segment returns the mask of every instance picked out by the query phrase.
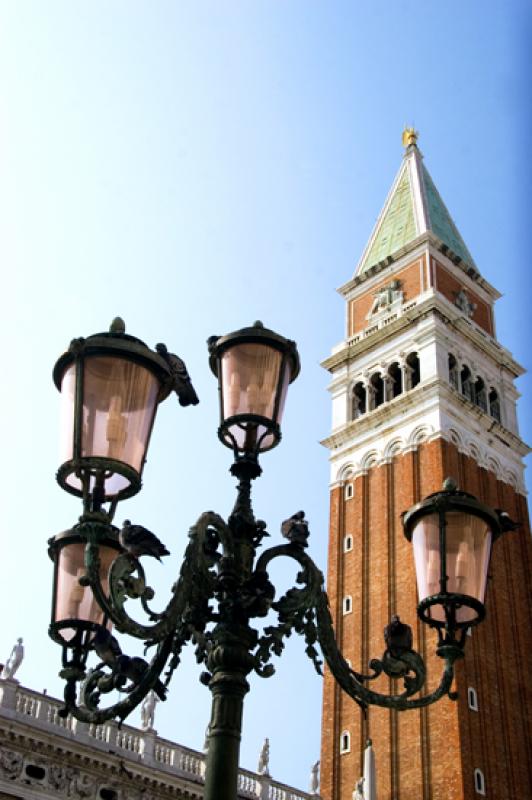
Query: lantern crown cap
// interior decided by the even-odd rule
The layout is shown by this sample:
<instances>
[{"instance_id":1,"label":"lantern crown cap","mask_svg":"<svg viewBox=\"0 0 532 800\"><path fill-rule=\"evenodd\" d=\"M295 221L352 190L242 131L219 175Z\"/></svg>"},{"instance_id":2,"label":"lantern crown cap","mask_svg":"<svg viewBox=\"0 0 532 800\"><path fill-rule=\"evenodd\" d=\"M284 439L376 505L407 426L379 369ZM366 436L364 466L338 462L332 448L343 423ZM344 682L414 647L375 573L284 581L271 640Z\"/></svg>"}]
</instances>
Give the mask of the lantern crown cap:
<instances>
[{"instance_id":1,"label":"lantern crown cap","mask_svg":"<svg viewBox=\"0 0 532 800\"><path fill-rule=\"evenodd\" d=\"M288 339L266 327L262 321L256 320L252 326L246 327L222 336L214 335L208 338L207 343L210 356L209 362L212 372L217 376L217 359L224 351L237 344L251 343L268 345L289 355L291 366L291 382L298 376L300 369L300 362L296 344L293 340Z\"/></svg>"},{"instance_id":2,"label":"lantern crown cap","mask_svg":"<svg viewBox=\"0 0 532 800\"><path fill-rule=\"evenodd\" d=\"M124 320L120 317L115 317L111 323L108 332L101 332L85 337L73 338L68 348L60 357L56 363L53 372L53 380L60 392L63 374L78 359L83 359L88 356L111 356L127 359L143 365L156 374L162 385L160 399L164 399L171 392L170 369L165 359L161 357L160 352L151 350L147 344L140 339L125 332L126 328Z\"/></svg>"},{"instance_id":3,"label":"lantern crown cap","mask_svg":"<svg viewBox=\"0 0 532 800\"><path fill-rule=\"evenodd\" d=\"M405 536L410 542L413 530L419 519L429 514L445 514L457 511L482 518L489 526L495 539L502 531L500 521L496 511L482 503L473 495L459 488L454 478L447 477L444 482L441 490L430 495L403 513L402 517Z\"/></svg>"}]
</instances>

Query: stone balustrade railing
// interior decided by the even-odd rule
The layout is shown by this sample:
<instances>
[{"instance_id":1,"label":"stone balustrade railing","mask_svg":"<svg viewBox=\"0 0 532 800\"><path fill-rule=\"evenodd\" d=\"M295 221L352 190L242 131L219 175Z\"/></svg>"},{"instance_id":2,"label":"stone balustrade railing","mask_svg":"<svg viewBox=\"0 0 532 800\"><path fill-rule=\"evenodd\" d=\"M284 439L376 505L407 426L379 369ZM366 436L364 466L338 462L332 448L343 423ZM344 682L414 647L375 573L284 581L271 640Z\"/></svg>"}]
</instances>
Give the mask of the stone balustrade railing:
<instances>
[{"instance_id":1,"label":"stone balustrade railing","mask_svg":"<svg viewBox=\"0 0 532 800\"><path fill-rule=\"evenodd\" d=\"M62 705L60 701L45 694L38 693L21 686L16 680L0 680L0 719L15 720L29 724L60 737L75 738L77 742L107 752L110 748L123 759L140 762L166 773L176 775L192 782L203 783L205 772L205 754L161 738L152 730L145 731L126 725L119 726L113 720L97 726L81 723L70 715L65 718L60 717L58 713ZM270 776L260 775L244 770L239 771L239 797L244 798L258 798L262 800L319 800L319 795L302 792L273 780Z\"/></svg>"}]
</instances>

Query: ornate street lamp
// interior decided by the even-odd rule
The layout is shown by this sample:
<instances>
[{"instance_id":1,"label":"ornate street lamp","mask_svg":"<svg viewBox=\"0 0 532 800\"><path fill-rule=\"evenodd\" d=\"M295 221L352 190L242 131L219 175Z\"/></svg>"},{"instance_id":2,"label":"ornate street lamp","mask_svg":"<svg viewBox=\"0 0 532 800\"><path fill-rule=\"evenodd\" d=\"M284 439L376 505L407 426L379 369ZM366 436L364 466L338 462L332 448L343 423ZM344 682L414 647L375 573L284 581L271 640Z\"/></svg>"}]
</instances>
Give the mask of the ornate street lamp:
<instances>
[{"instance_id":1,"label":"ornate street lamp","mask_svg":"<svg viewBox=\"0 0 532 800\"><path fill-rule=\"evenodd\" d=\"M481 503L473 495L458 490L456 483L450 478L444 482L443 490L431 495L404 514L403 520L406 538L413 544L419 598L418 615L427 625L437 628L442 645L451 633L461 632L461 643L467 630L482 621L485 616L484 598L492 543L502 532L500 517L491 509Z\"/></svg>"},{"instance_id":2,"label":"ornate street lamp","mask_svg":"<svg viewBox=\"0 0 532 800\"><path fill-rule=\"evenodd\" d=\"M306 553L309 531L303 512L297 512L280 526L286 541L258 554L267 525L254 517L251 504L251 481L260 475L259 454L276 446L281 438L280 424L288 385L300 371L296 345L258 323L229 335L209 338L210 365L219 382L221 418L219 437L235 454L231 472L238 478L237 500L227 522L213 512L203 513L192 528L180 572L165 611L155 612L149 606L155 592L147 585L140 559L147 554L158 558L169 553L155 535L127 520L120 531L112 523L117 503L140 490L141 473L158 403L175 388L182 406L198 402L183 361L158 344L155 351L127 334L121 320L116 320L108 333L74 341L55 366L54 379L63 396L63 461L57 476L62 488L82 497L84 512L76 526L50 540L50 553L55 565L51 637L63 647L62 677L66 680L64 715L71 713L81 721L97 724L114 717L123 720L153 688L163 700L185 643L195 643L197 660L207 667L201 678L213 694L204 796L208 800L236 800L243 699L248 690L247 675L253 671L265 678L273 675L272 655L280 655L292 630L305 637L307 654L321 673L318 644L338 684L364 709L371 704L402 710L429 705L451 691L455 660L462 656L466 629L484 617L483 600L491 541L513 525L447 481L445 488L405 514L405 534L413 543L420 599L418 613L423 622L438 629L437 653L445 663L440 684L433 692L415 697L425 684L425 663L412 648L412 630L395 616L385 630L386 649L381 659L372 659L369 675L353 671L338 649L321 572ZM277 599L268 571L271 561L284 555L300 565L296 586ZM125 655L111 627L144 641L152 661ZM404 680L401 693L387 696L372 690L367 684L381 675ZM148 622L137 622L124 610L127 599L140 600ZM260 630L249 623L264 616L275 610L279 621ZM120 689L122 698L102 709L102 697ZM86 665L91 652L99 659L90 671Z\"/></svg>"},{"instance_id":3,"label":"ornate street lamp","mask_svg":"<svg viewBox=\"0 0 532 800\"><path fill-rule=\"evenodd\" d=\"M58 483L68 492L83 497L85 511L99 511L103 503L110 501L113 511L118 501L134 495L140 490L142 472L158 404L175 389L183 406L199 402L190 384L187 392L185 369L179 382L177 358L168 353L164 345L157 345L157 352L152 351L141 340L126 334L123 320L115 318L108 332L73 340L69 348L56 363L53 376L62 398L61 465L57 474Z\"/></svg>"},{"instance_id":4,"label":"ornate street lamp","mask_svg":"<svg viewBox=\"0 0 532 800\"><path fill-rule=\"evenodd\" d=\"M222 337L209 338L210 365L219 382L221 423L219 429L219 438L227 446L233 449L236 458L245 457L255 458L259 454L275 447L281 439L280 425L288 386L299 374L300 364L295 343L267 329L258 321L251 327L243 329Z\"/></svg>"}]
</instances>

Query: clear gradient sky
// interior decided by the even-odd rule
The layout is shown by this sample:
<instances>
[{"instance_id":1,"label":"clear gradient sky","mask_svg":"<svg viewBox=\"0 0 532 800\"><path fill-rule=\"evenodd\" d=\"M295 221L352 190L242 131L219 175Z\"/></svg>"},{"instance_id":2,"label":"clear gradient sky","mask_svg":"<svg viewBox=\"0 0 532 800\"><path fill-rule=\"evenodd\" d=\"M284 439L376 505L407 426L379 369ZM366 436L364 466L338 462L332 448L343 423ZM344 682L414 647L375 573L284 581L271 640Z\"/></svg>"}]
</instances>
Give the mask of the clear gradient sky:
<instances>
[{"instance_id":1,"label":"clear gradient sky","mask_svg":"<svg viewBox=\"0 0 532 800\"><path fill-rule=\"evenodd\" d=\"M161 340L185 359L201 400L199 407L183 409L171 398L160 409L140 495L118 508L117 523L127 516L155 531L173 553L164 566L154 565L151 575L164 600L178 568L188 528L204 509L229 513L234 497L230 452L217 443L217 386L208 369L205 339L259 320L299 343L303 371L288 396L282 445L262 459L264 474L255 487L255 509L277 539L281 520L304 507L312 528L311 553L325 570L328 505L328 452L318 444L331 430L327 378L319 363L344 335L344 307L334 289L350 278L402 158L401 132L405 123L416 125L427 166L482 274L505 295L496 306L499 340L530 369L530 96L531 8L529 2L480 0L358 2L274 0L207 0L192 2L4 0L0 3L0 245L3 376L1 396L1 538L2 551L0 659L6 658L17 636L24 636L27 654L18 676L25 685L60 696L60 649L47 638L51 580L46 538L76 522L79 502L60 491L53 478L58 465L59 397L51 381L51 367L72 338L104 330L118 313L126 320L128 331L152 345ZM311 765L319 756L321 683L298 641L290 641L275 678L254 678L246 706L241 765L255 770L263 738L270 737L272 776L306 790ZM209 691L200 685L192 657L175 674L168 702L157 708L156 727L161 735L201 749L209 711ZM521 436L532 443L530 377L519 380Z\"/></svg>"}]
</instances>

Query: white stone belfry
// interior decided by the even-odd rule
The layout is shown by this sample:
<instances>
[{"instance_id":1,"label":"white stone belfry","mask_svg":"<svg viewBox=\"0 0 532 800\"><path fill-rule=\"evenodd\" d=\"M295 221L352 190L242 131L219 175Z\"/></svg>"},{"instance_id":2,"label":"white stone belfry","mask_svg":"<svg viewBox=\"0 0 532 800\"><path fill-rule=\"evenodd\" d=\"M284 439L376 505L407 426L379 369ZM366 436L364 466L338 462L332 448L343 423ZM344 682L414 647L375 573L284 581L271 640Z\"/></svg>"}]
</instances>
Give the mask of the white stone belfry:
<instances>
[{"instance_id":1,"label":"white stone belfry","mask_svg":"<svg viewBox=\"0 0 532 800\"><path fill-rule=\"evenodd\" d=\"M331 486L366 473L369 468L390 462L392 457L415 450L422 442L443 438L520 493L525 494L523 457L530 451L519 435L516 410L519 394L513 382L525 371L496 339L493 308L500 295L481 275L424 165L415 137L411 136L399 172L352 279L339 289L347 304L346 335L322 364L331 373L332 433L323 443L331 450Z\"/></svg>"}]
</instances>

